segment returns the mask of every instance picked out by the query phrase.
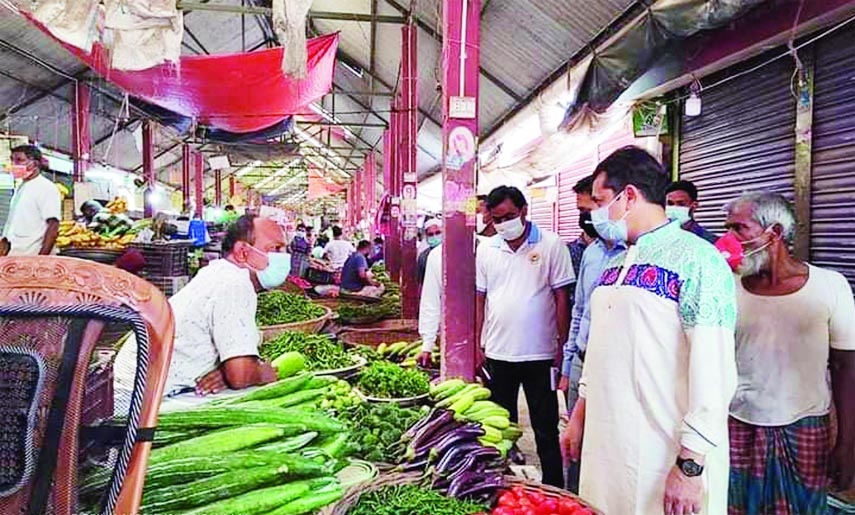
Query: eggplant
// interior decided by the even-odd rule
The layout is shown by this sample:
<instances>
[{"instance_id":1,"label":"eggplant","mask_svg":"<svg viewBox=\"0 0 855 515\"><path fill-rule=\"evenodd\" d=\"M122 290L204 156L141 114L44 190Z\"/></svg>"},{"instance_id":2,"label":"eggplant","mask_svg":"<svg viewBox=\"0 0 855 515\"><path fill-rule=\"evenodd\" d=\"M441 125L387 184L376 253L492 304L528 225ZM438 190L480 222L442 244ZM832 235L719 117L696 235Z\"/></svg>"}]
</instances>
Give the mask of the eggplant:
<instances>
[{"instance_id":1,"label":"eggplant","mask_svg":"<svg viewBox=\"0 0 855 515\"><path fill-rule=\"evenodd\" d=\"M463 483L463 486L453 485L449 487L448 495L458 498L470 498L482 496L486 494L491 496L498 489L503 487L505 483L502 474L497 473L484 477L480 481L468 482ZM475 477L478 478L477 474Z\"/></svg>"},{"instance_id":2,"label":"eggplant","mask_svg":"<svg viewBox=\"0 0 855 515\"><path fill-rule=\"evenodd\" d=\"M459 444L461 439L465 437L470 438L474 440L485 434L483 428L478 424L467 424L454 433L455 438L447 437L440 441L433 447L432 452L436 455L444 455L451 447Z\"/></svg>"},{"instance_id":3,"label":"eggplant","mask_svg":"<svg viewBox=\"0 0 855 515\"><path fill-rule=\"evenodd\" d=\"M443 415L444 410L435 409L425 417L421 419L403 433L401 437L401 441L409 441L415 438L423 428L438 418Z\"/></svg>"},{"instance_id":4,"label":"eggplant","mask_svg":"<svg viewBox=\"0 0 855 515\"><path fill-rule=\"evenodd\" d=\"M451 465L456 462L456 460L466 455L466 453L480 449L482 445L476 441L465 443L459 446L453 447L444 454L439 460L436 468L438 473L442 474Z\"/></svg>"},{"instance_id":5,"label":"eggplant","mask_svg":"<svg viewBox=\"0 0 855 515\"><path fill-rule=\"evenodd\" d=\"M453 481L463 473L476 470L476 463L483 462L487 463L493 460L496 456L497 451L490 447L481 447L483 448L471 452L466 458L457 464L452 465L447 472L451 481Z\"/></svg>"},{"instance_id":6,"label":"eggplant","mask_svg":"<svg viewBox=\"0 0 855 515\"><path fill-rule=\"evenodd\" d=\"M398 466L395 470L401 472L410 472L423 469L427 467L429 461L427 455L421 459L407 462L402 464Z\"/></svg>"},{"instance_id":7,"label":"eggplant","mask_svg":"<svg viewBox=\"0 0 855 515\"><path fill-rule=\"evenodd\" d=\"M471 433L472 429L465 429L472 424L462 425L452 420L452 421L437 430L435 434L429 439L422 439L418 444L415 440L408 446L406 454L408 458L422 454L423 451L435 449L440 443L450 439L457 441L459 437L458 435L467 434Z\"/></svg>"},{"instance_id":8,"label":"eggplant","mask_svg":"<svg viewBox=\"0 0 855 515\"><path fill-rule=\"evenodd\" d=\"M445 434L458 428L461 425L453 420L453 413L446 411L426 425L422 427L408 444L406 452L406 456L411 457L416 455L421 448L427 447L431 447L431 443L436 439L442 438Z\"/></svg>"}]
</instances>

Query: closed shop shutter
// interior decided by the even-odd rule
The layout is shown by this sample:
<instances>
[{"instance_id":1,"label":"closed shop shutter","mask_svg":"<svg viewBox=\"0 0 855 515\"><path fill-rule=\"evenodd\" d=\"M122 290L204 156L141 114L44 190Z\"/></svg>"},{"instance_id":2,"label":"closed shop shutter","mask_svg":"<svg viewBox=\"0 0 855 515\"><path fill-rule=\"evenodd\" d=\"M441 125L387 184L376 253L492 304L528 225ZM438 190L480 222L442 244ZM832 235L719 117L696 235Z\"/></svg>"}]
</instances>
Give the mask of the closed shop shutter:
<instances>
[{"instance_id":1,"label":"closed shop shutter","mask_svg":"<svg viewBox=\"0 0 855 515\"><path fill-rule=\"evenodd\" d=\"M554 221L554 208L555 210L554 195L550 196L547 192L541 190L539 194L533 196L530 191L529 198L531 198L529 209L529 219L542 229L552 232L555 232Z\"/></svg>"},{"instance_id":2,"label":"closed shop shutter","mask_svg":"<svg viewBox=\"0 0 855 515\"><path fill-rule=\"evenodd\" d=\"M812 159L811 260L816 265L837 270L847 276L851 284L855 285L855 218L852 211L855 198L855 48L852 44L855 39L855 29L850 29L821 41L815 47L816 65L814 89L813 155Z\"/></svg>"},{"instance_id":3,"label":"closed shop shutter","mask_svg":"<svg viewBox=\"0 0 855 515\"><path fill-rule=\"evenodd\" d=\"M558 175L557 226L557 232L563 241L570 242L576 239L580 233L578 225L578 210L576 206L576 197L573 188L578 181L592 174L596 166L596 157L593 153L577 161L568 168Z\"/></svg>"},{"instance_id":4,"label":"closed shop shutter","mask_svg":"<svg viewBox=\"0 0 855 515\"><path fill-rule=\"evenodd\" d=\"M790 82L794 68L792 59L779 59L773 63L701 93L702 113L696 117L683 117L680 153L680 178L694 182L698 188L700 205L695 218L715 234L723 234L725 215L722 209L726 203L749 191L771 191L781 193L792 201L794 191L795 101L791 93ZM751 61L738 68L728 70L703 82L714 83L754 66L769 56L763 56L757 61Z\"/></svg>"}]
</instances>

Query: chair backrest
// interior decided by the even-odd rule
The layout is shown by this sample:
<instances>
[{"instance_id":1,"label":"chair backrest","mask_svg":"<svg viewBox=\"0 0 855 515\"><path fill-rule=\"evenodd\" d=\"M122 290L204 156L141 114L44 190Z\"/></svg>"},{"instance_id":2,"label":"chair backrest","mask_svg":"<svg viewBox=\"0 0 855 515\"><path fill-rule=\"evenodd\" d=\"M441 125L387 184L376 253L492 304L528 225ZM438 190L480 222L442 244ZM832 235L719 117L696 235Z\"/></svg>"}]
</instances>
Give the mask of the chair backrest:
<instances>
[{"instance_id":1,"label":"chair backrest","mask_svg":"<svg viewBox=\"0 0 855 515\"><path fill-rule=\"evenodd\" d=\"M48 257L0 258L0 512L4 515L70 515L83 512L129 515L138 513L151 444L150 439L156 421L171 356L174 329L171 310L164 295L148 282L113 267L70 258ZM133 398L120 430L112 432L112 450L90 444L90 426L112 416L112 358L123 335L133 330L139 347ZM81 472L95 462L106 465L110 473L95 503L89 505L80 492L84 486Z\"/></svg>"}]
</instances>

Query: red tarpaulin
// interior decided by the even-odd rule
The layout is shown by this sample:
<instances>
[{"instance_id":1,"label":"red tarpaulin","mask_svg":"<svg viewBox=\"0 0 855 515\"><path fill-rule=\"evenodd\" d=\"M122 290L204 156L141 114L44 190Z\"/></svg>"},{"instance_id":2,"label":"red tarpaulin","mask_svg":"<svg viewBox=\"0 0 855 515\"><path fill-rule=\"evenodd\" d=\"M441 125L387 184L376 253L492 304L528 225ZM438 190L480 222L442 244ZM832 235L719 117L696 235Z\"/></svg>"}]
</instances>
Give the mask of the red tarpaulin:
<instances>
[{"instance_id":1,"label":"red tarpaulin","mask_svg":"<svg viewBox=\"0 0 855 515\"><path fill-rule=\"evenodd\" d=\"M282 74L283 48L278 48L241 54L182 57L177 65L165 64L139 71L122 71L111 69L104 46L96 45L90 54L56 39L66 48L102 76L135 97L182 115L196 118L199 123L238 133L254 132L271 126L292 115L303 111L305 107L331 90L338 34L311 38L307 43L307 78L298 81ZM31 22L49 35L49 29L30 17Z\"/></svg>"},{"instance_id":2,"label":"red tarpaulin","mask_svg":"<svg viewBox=\"0 0 855 515\"><path fill-rule=\"evenodd\" d=\"M307 196L308 200L313 200L321 198L343 191L345 187L338 184L328 177L324 176L322 171L315 169L308 169L308 192Z\"/></svg>"}]
</instances>

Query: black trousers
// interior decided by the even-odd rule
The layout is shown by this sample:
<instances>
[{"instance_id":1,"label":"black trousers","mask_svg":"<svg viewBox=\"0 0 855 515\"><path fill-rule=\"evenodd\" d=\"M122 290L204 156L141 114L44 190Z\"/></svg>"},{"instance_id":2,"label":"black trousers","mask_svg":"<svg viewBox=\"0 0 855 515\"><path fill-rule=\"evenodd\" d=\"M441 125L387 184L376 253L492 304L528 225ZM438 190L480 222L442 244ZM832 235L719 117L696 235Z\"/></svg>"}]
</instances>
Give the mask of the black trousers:
<instances>
[{"instance_id":1,"label":"black trousers","mask_svg":"<svg viewBox=\"0 0 855 515\"><path fill-rule=\"evenodd\" d=\"M519 362L509 362L487 359L487 366L491 377L490 386L493 401L510 411L512 422L518 422L518 395L521 384L525 394L538 453L543 473L543 484L564 488L564 474L559 439L559 417L557 393L552 390L550 372L552 361Z\"/></svg>"}]
</instances>

